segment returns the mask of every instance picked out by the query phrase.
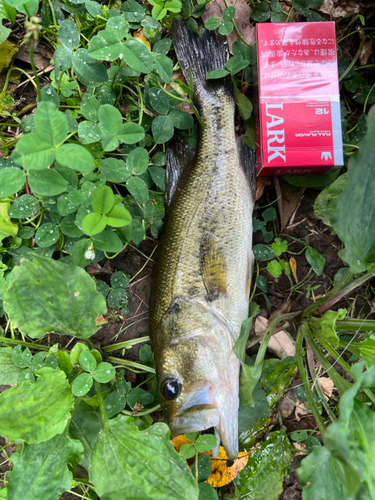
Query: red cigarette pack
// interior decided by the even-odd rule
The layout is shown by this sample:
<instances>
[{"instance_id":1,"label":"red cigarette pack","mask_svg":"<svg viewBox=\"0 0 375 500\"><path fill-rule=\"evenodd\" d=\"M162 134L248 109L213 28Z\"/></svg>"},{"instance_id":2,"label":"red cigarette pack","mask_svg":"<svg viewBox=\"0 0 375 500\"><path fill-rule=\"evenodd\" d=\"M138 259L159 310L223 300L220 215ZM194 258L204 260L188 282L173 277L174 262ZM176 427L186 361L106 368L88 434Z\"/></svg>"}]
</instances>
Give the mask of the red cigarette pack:
<instances>
[{"instance_id":1,"label":"red cigarette pack","mask_svg":"<svg viewBox=\"0 0 375 500\"><path fill-rule=\"evenodd\" d=\"M256 53L257 57L255 102L256 108L256 142L257 174L262 176L273 175L305 175L329 173L343 166L343 152L336 43L335 22L311 22L309 23L258 23L256 27L257 33Z\"/></svg>"}]
</instances>

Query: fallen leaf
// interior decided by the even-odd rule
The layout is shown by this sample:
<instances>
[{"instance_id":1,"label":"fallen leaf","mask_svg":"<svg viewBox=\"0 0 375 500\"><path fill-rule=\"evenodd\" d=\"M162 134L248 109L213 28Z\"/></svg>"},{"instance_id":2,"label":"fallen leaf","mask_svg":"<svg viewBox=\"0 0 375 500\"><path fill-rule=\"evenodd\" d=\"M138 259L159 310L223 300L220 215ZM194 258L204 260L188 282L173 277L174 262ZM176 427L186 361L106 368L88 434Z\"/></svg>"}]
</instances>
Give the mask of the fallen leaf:
<instances>
[{"instance_id":1,"label":"fallen leaf","mask_svg":"<svg viewBox=\"0 0 375 500\"><path fill-rule=\"evenodd\" d=\"M220 446L218 458L212 458L212 471L210 476L207 481L209 483L214 487L220 487L230 483L246 465L248 461L249 452L240 452L237 459L234 460L234 464L227 468L227 462L228 458L224 448ZM172 442L176 450L178 452L183 444L192 443L185 435L181 435L174 438ZM194 460L192 459L188 461L190 468L192 467ZM212 457L211 452L209 451L204 453ZM255 450L257 446L251 450L251 452Z\"/></svg>"},{"instance_id":2,"label":"fallen leaf","mask_svg":"<svg viewBox=\"0 0 375 500\"><path fill-rule=\"evenodd\" d=\"M258 177L257 179L256 192L255 197L255 201L259 200L263 194L265 187L271 184L271 178L269 177Z\"/></svg>"},{"instance_id":3,"label":"fallen leaf","mask_svg":"<svg viewBox=\"0 0 375 500\"><path fill-rule=\"evenodd\" d=\"M249 45L254 45L256 36L255 33L255 26L251 25L250 21L251 7L243 0L237 0L235 4L236 12L233 20L237 27L239 32ZM205 13L202 16L204 23L208 18L213 17L222 20L224 10L228 7L234 4L235 0L228 0L227 4L225 0L213 0L207 4ZM232 53L232 46L235 41L241 40L241 38L234 29L231 34L227 36L228 43L230 52Z\"/></svg>"},{"instance_id":4,"label":"fallen leaf","mask_svg":"<svg viewBox=\"0 0 375 500\"><path fill-rule=\"evenodd\" d=\"M109 323L107 322L109 321L105 319L103 315L101 315L97 317L96 322L97 324L101 324L101 325Z\"/></svg>"},{"instance_id":5,"label":"fallen leaf","mask_svg":"<svg viewBox=\"0 0 375 500\"><path fill-rule=\"evenodd\" d=\"M291 400L291 395L288 395L288 397L285 396L279 404L278 409L283 419L285 419L289 417L293 412L295 408L295 406Z\"/></svg>"},{"instance_id":6,"label":"fallen leaf","mask_svg":"<svg viewBox=\"0 0 375 500\"><path fill-rule=\"evenodd\" d=\"M297 449L302 451L300 451L295 453L295 456L300 455L305 455L307 454L306 445L304 442L299 443L297 442L293 442L293 446Z\"/></svg>"},{"instance_id":7,"label":"fallen leaf","mask_svg":"<svg viewBox=\"0 0 375 500\"><path fill-rule=\"evenodd\" d=\"M339 2L336 0L324 0L323 4L319 7L319 11L323 13L328 14L333 18L344 17L359 13L360 11L360 3L356 0L340 0Z\"/></svg>"},{"instance_id":8,"label":"fallen leaf","mask_svg":"<svg viewBox=\"0 0 375 500\"><path fill-rule=\"evenodd\" d=\"M49 49L40 44L34 49L33 57L35 65L38 70L44 70L50 65L50 61L53 57L53 52ZM29 47L28 45L22 45L18 53L17 54L16 59L30 64Z\"/></svg>"},{"instance_id":9,"label":"fallen leaf","mask_svg":"<svg viewBox=\"0 0 375 500\"><path fill-rule=\"evenodd\" d=\"M258 316L255 321L255 336L260 336L264 334L268 327L268 323L269 323L268 319L262 316Z\"/></svg>"},{"instance_id":10,"label":"fallen leaf","mask_svg":"<svg viewBox=\"0 0 375 500\"><path fill-rule=\"evenodd\" d=\"M297 270L297 263L294 257L291 257L289 261L290 268L292 272L294 278L296 282L297 283L298 283Z\"/></svg>"},{"instance_id":11,"label":"fallen leaf","mask_svg":"<svg viewBox=\"0 0 375 500\"><path fill-rule=\"evenodd\" d=\"M13 43L8 40L5 40L0 46L0 73L6 68L9 66L15 54L17 53L18 49L17 45Z\"/></svg>"},{"instance_id":12,"label":"fallen leaf","mask_svg":"<svg viewBox=\"0 0 375 500\"><path fill-rule=\"evenodd\" d=\"M269 351L271 352L281 359L282 359L288 356L295 356L296 352L296 349L294 344L285 331L282 330L272 335L269 342L268 347Z\"/></svg>"},{"instance_id":13,"label":"fallen leaf","mask_svg":"<svg viewBox=\"0 0 375 500\"><path fill-rule=\"evenodd\" d=\"M278 204L280 216L280 233L284 230L288 223L291 217L299 205L300 201L305 190L305 188L301 188L300 190L296 191L282 188L281 191L280 196L278 199Z\"/></svg>"},{"instance_id":14,"label":"fallen leaf","mask_svg":"<svg viewBox=\"0 0 375 500\"><path fill-rule=\"evenodd\" d=\"M151 45L147 38L146 37L143 32L143 28L139 28L134 34L134 37L143 42L149 49L151 52Z\"/></svg>"},{"instance_id":15,"label":"fallen leaf","mask_svg":"<svg viewBox=\"0 0 375 500\"><path fill-rule=\"evenodd\" d=\"M362 66L367 65L369 59L372 54L372 40L370 39L368 39L365 43L362 49L359 57L360 65Z\"/></svg>"},{"instance_id":16,"label":"fallen leaf","mask_svg":"<svg viewBox=\"0 0 375 500\"><path fill-rule=\"evenodd\" d=\"M327 400L331 397L333 391L334 385L333 381L328 377L319 377L318 379L319 385L320 385L325 396Z\"/></svg>"},{"instance_id":17,"label":"fallen leaf","mask_svg":"<svg viewBox=\"0 0 375 500\"><path fill-rule=\"evenodd\" d=\"M312 414L311 413L307 408L305 404L306 403L300 402L297 398L296 404L295 417L297 421L298 421L307 416L308 415Z\"/></svg>"}]
</instances>

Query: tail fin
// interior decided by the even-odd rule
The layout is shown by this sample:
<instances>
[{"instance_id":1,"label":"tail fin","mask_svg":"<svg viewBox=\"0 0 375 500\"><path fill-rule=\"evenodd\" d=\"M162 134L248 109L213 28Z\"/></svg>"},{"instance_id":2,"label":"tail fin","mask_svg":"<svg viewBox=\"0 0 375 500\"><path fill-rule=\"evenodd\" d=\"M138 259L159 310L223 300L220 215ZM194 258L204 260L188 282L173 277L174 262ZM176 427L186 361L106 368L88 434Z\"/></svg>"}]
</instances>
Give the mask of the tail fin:
<instances>
[{"instance_id":1,"label":"tail fin","mask_svg":"<svg viewBox=\"0 0 375 500\"><path fill-rule=\"evenodd\" d=\"M177 56L186 81L189 82L189 67L191 71L195 90L204 84L207 74L214 70L226 68L224 67L229 56L227 38L214 31L210 31L203 29L199 35L190 30L182 19L174 17L172 25L172 39Z\"/></svg>"}]
</instances>

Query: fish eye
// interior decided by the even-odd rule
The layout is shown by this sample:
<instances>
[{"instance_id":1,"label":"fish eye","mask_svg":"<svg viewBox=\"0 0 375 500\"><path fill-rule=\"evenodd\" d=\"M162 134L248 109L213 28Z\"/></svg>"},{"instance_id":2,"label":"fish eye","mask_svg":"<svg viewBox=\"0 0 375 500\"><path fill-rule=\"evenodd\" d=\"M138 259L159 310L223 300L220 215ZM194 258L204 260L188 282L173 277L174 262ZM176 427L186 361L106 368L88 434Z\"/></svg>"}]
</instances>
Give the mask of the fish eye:
<instances>
[{"instance_id":1,"label":"fish eye","mask_svg":"<svg viewBox=\"0 0 375 500\"><path fill-rule=\"evenodd\" d=\"M165 399L170 400L176 399L179 395L181 392L181 385L177 380L173 379L167 379L163 384L161 388L161 393Z\"/></svg>"}]
</instances>

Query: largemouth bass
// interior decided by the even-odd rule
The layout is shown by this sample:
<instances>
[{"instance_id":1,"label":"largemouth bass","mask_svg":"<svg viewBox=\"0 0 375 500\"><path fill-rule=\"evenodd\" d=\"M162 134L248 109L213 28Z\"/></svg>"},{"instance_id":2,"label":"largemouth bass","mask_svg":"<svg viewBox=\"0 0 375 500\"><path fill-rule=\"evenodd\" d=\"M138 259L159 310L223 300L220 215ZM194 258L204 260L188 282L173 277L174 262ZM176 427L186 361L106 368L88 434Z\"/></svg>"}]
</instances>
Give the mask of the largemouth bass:
<instances>
[{"instance_id":1,"label":"largemouth bass","mask_svg":"<svg viewBox=\"0 0 375 500\"><path fill-rule=\"evenodd\" d=\"M214 427L216 435L220 438L213 454L217 456L220 440L230 459L237 458L238 452L239 361L232 349L239 335L242 322L247 318L253 261L252 248L252 216L255 181L255 165L253 152L245 145L243 138L236 140L234 122L235 105L234 90L229 79L206 80L206 76L211 70L224 68L228 55L227 40L217 33L205 31L200 36L192 33L181 19L173 19L172 35L174 47L185 77L188 82L190 68L194 86L194 100L205 127L201 132L196 157L189 165L189 150L181 148L178 156L169 151L167 165L166 217L154 265L150 310L150 335L160 392L161 404L167 415L172 437L182 433L199 431Z\"/></svg>"}]
</instances>

